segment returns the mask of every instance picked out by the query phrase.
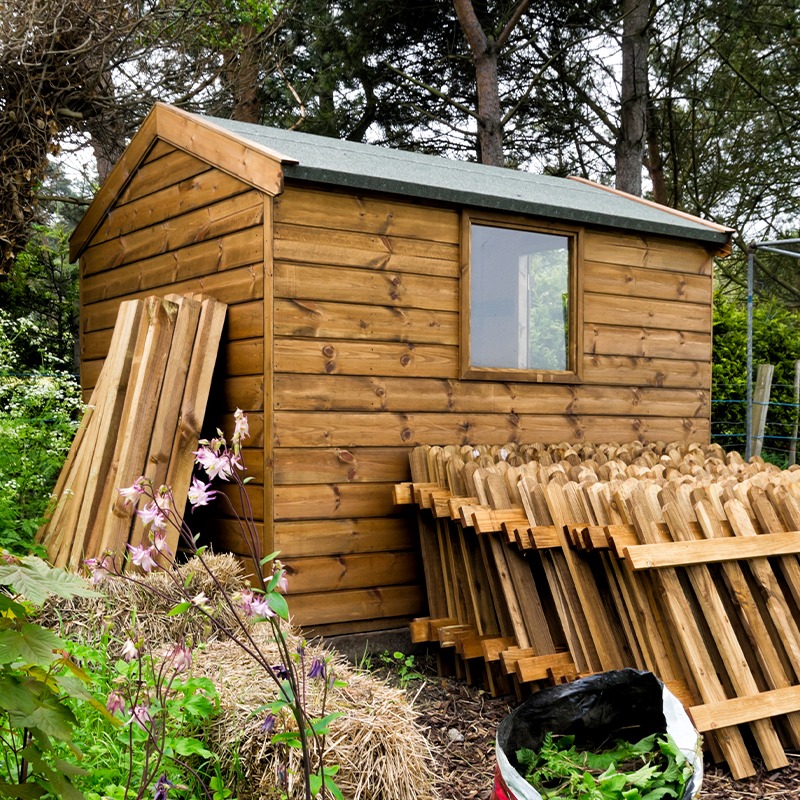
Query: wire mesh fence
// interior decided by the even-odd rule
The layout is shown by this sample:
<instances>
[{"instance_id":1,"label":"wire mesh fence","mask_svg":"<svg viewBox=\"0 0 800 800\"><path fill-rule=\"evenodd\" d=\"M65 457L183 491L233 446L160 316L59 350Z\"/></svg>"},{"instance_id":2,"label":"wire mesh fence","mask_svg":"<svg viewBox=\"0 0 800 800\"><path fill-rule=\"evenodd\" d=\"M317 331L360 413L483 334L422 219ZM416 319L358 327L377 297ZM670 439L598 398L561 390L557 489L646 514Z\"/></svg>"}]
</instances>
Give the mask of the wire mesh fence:
<instances>
[{"instance_id":1,"label":"wire mesh fence","mask_svg":"<svg viewBox=\"0 0 800 800\"><path fill-rule=\"evenodd\" d=\"M761 442L761 456L765 459L784 467L797 462L798 421L800 417L800 404L795 397L796 388L794 384L774 383L768 404L753 399L753 407L766 406L767 415L763 435L754 430L753 439ZM711 439L727 450L735 450L744 454L746 449L747 423L747 399L743 387L723 387L725 396L711 399Z\"/></svg>"}]
</instances>

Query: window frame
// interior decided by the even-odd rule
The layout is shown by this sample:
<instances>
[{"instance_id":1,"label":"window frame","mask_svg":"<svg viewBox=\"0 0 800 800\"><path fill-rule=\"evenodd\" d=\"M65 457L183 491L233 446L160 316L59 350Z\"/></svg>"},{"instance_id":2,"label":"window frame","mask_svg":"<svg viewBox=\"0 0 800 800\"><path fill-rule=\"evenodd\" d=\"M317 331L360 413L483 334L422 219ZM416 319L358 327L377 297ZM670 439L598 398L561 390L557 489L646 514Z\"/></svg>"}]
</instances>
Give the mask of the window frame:
<instances>
[{"instance_id":1,"label":"window frame","mask_svg":"<svg viewBox=\"0 0 800 800\"><path fill-rule=\"evenodd\" d=\"M583 381L583 307L582 284L584 227L529 218L463 210L461 218L460 342L459 347L460 379L472 380L575 384ZM567 360L569 368L565 370L544 370L540 369L480 367L471 365L471 275L472 271L471 248L471 232L473 224L507 229L562 236L569 238L569 266L568 285L569 299Z\"/></svg>"}]
</instances>

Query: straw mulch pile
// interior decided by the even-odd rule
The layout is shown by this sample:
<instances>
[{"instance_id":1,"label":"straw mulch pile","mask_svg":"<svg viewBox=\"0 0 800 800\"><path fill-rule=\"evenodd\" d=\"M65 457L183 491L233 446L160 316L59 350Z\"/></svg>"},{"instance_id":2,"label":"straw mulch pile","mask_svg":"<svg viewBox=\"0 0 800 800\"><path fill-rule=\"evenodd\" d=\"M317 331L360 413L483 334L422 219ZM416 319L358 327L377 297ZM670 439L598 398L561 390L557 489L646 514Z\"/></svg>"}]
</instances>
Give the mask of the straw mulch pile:
<instances>
[{"instance_id":1,"label":"straw mulch pile","mask_svg":"<svg viewBox=\"0 0 800 800\"><path fill-rule=\"evenodd\" d=\"M221 756L220 765L228 787L239 800L250 800L282 796L276 781L277 766L286 753L277 753L270 736L261 730L265 714L252 712L278 697L276 685L235 642L219 636L200 614L186 613L171 617L165 616L181 599L169 577L160 572L130 580L109 578L97 587L104 596L97 598L50 599L39 621L59 630L63 636L89 644L98 644L109 634L113 656L133 628L155 653L165 645L183 641L195 643L192 672L211 678L219 692L221 711L203 734L207 747ZM403 691L370 674L357 671L339 655L314 642L306 647L302 658L306 673L314 658L329 658L328 667L345 686L334 686L328 691L325 713L339 712L343 716L331 723L326 743L325 765L339 765L336 782L347 799L376 798L390 800L436 800L429 743L415 721L415 712ZM216 613L230 620L232 612L225 605L216 582L192 560L180 568L180 582L187 581L190 596L203 592ZM220 555L206 558L221 585L230 596L246 586L237 561L231 556ZM272 664L281 660L267 623L251 626L251 635ZM313 715L321 711L324 680L306 679L307 708ZM290 749L290 798L302 796L302 786L297 771L299 753ZM291 631L287 636L291 653L297 653L304 640ZM276 731L294 726L289 714L276 726Z\"/></svg>"},{"instance_id":2,"label":"straw mulch pile","mask_svg":"<svg viewBox=\"0 0 800 800\"><path fill-rule=\"evenodd\" d=\"M333 688L327 696L326 713L339 712L344 715L332 723L326 743L326 765L340 765L336 781L346 798L375 798L405 800L433 798L429 744L415 723L415 712L402 690L392 687L368 673L354 670L342 656L329 653L313 643L303 652L306 671L314 658L326 654L330 659L326 668L347 685ZM261 731L264 713L252 716L251 711L276 697L276 692L253 662L242 658L239 648L228 642L218 641L207 646L195 659L195 668L213 681L219 693L224 711L214 722L207 740L217 752L223 753L223 770L234 774L234 759L238 757L242 774L231 788L240 800L277 796L275 778L278 761L274 746ZM306 679L307 709L320 715L325 681ZM290 796L300 796L299 751L290 750ZM257 631L260 648L279 657L265 625ZM288 713L275 729L297 728ZM295 653L302 639L291 635L290 646Z\"/></svg>"}]
</instances>

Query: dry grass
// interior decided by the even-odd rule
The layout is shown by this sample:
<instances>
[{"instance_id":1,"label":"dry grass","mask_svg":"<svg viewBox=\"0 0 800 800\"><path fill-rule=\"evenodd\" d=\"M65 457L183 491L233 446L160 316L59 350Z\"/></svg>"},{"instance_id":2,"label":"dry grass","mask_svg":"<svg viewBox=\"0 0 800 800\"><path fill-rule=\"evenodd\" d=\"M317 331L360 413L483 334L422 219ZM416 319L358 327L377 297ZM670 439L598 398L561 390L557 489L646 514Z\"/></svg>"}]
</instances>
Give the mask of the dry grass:
<instances>
[{"instance_id":1,"label":"dry grass","mask_svg":"<svg viewBox=\"0 0 800 800\"><path fill-rule=\"evenodd\" d=\"M60 630L69 639L97 645L107 631L113 641L128 638L134 617L136 630L154 651L179 640L197 643L192 672L209 677L220 693L221 713L209 723L204 735L207 746L220 755L222 771L237 800L251 800L282 796L276 785L276 767L286 753L279 753L261 728L265 712L254 714L255 710L278 697L278 687L236 643L218 634L200 614L187 613L168 618L167 613L184 598L165 574L155 573L132 581L110 578L100 585L102 598L51 599L44 610L42 622ZM357 671L339 654L312 642L303 655L306 671L315 657L329 659L328 669L347 685L333 687L327 696L326 713L338 712L343 715L332 723L325 754L325 765L340 765L336 781L347 800L436 800L428 741L416 723L414 712L403 691L388 685L371 674ZM187 581L190 595L204 592L219 618L234 621L214 581L192 561L180 568L180 581ZM209 564L225 590L232 595L245 586L238 561L230 555L208 557ZM279 663L280 655L267 624L259 624L250 631L270 663ZM321 710L324 681L306 679L307 708L313 715ZM290 797L302 797L302 786L298 776L299 752L290 749ZM289 650L295 654L304 640L294 632L288 633ZM275 730L294 726L288 712Z\"/></svg>"}]
</instances>

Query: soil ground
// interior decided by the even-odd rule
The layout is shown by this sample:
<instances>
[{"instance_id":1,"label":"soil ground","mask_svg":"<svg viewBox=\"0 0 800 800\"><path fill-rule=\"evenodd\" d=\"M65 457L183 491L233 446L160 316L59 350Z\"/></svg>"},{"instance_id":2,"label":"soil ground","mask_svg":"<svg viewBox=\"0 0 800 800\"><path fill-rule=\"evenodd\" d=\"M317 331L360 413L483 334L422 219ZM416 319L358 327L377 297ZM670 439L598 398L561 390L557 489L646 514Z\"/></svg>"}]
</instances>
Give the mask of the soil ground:
<instances>
[{"instance_id":1,"label":"soil ground","mask_svg":"<svg viewBox=\"0 0 800 800\"><path fill-rule=\"evenodd\" d=\"M496 726L518 704L514 697L493 698L484 690L454 679L437 677L431 665L422 659L415 666L422 677L404 681L408 696L417 711L419 724L428 737L435 760L435 771L440 776L439 789L444 800L488 800L491 794L495 761L494 752ZM789 754L789 767L769 773L762 771L750 779L735 782L725 768L706 764L700 800L800 800L800 754ZM398 681L398 671L383 670L390 681Z\"/></svg>"}]
</instances>

